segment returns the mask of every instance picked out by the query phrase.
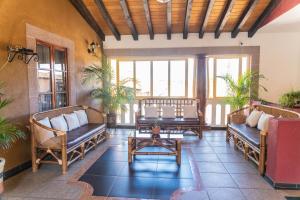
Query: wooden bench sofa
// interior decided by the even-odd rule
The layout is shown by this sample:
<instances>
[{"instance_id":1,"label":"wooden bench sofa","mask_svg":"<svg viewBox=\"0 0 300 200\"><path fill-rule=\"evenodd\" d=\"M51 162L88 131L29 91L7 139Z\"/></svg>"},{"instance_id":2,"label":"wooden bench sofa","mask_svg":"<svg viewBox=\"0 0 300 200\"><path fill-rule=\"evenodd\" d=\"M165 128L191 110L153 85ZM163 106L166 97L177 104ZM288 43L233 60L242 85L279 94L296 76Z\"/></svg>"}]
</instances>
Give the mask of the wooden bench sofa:
<instances>
[{"instance_id":1,"label":"wooden bench sofa","mask_svg":"<svg viewBox=\"0 0 300 200\"><path fill-rule=\"evenodd\" d=\"M246 125L244 121L243 123L233 121L232 115L239 113L249 114L255 109L274 116L274 120L279 120L282 118L290 118L288 119L300 118L300 114L293 111L271 106L261 105L252 105L254 106L244 108L233 112L228 115L228 119L226 139L227 143L228 142L233 139L235 149L240 150L244 153L244 158L247 160L251 160L258 165L259 172L262 176L264 174L266 166L267 139L268 134L272 134L272 132L266 131L261 131L255 127L253 128ZM277 127L278 129L281 128L282 130L282 127Z\"/></svg>"},{"instance_id":2,"label":"wooden bench sofa","mask_svg":"<svg viewBox=\"0 0 300 200\"><path fill-rule=\"evenodd\" d=\"M136 125L136 130L148 130L152 128L153 124L158 123L162 130L169 130L186 131L190 130L199 136L199 138L202 138L202 128L203 116L199 108L199 100L190 98L148 98L146 99L142 99L138 100L138 110L135 115ZM184 118L183 107L186 106L195 106L197 110L197 116L194 118ZM162 106L171 106L175 108L175 118L162 118ZM145 117L145 107L149 106L148 107L152 106L157 107L158 117L156 118L149 118Z\"/></svg>"},{"instance_id":3,"label":"wooden bench sofa","mask_svg":"<svg viewBox=\"0 0 300 200\"><path fill-rule=\"evenodd\" d=\"M90 150L96 147L96 145L106 139L106 133L105 116L99 111L93 108L85 106L71 106L33 114L30 119L31 128L32 166L33 172L37 172L38 166L42 163L47 163L58 164L62 166L62 172L66 173L69 165L80 158L83 159L85 154ZM80 110L84 110L87 117L87 124L81 126L69 131L62 131L43 124L39 121L47 118L52 119L55 117L72 113ZM53 137L49 138L48 134L53 134ZM48 137L47 141L42 138Z\"/></svg>"}]
</instances>

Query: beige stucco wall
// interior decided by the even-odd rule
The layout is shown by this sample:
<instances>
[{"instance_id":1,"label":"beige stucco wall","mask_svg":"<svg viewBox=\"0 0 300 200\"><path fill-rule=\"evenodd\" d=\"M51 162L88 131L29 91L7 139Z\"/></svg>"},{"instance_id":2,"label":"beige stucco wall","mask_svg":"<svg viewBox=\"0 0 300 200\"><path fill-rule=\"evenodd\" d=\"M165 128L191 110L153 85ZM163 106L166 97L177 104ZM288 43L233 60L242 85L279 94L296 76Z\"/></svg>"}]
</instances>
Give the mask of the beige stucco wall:
<instances>
[{"instance_id":1,"label":"beige stucco wall","mask_svg":"<svg viewBox=\"0 0 300 200\"><path fill-rule=\"evenodd\" d=\"M100 64L100 53L98 53L98 57L92 56L87 53L87 43L93 41L98 41L97 35L89 26L71 4L68 0L28 0L24 1L16 0L0 0L0 67L6 65L0 72L0 81L5 82L6 86L5 93L9 96L15 99L13 103L3 110L0 114L19 124L24 128L28 123L29 115L28 71L27 65L17 59L11 63L5 64L7 56L6 46L10 43L14 45L21 45L26 47L26 24L30 24L41 29L55 34L68 39L74 42L74 49L75 65L69 66L74 72L76 88L76 104L87 104L97 106L97 102L92 102L88 96L90 88L81 85L81 76L80 72L83 66L91 64ZM7 162L5 170L9 169L30 160L30 145L29 140L16 143L9 151L0 151L0 156L6 158Z\"/></svg>"}]
</instances>

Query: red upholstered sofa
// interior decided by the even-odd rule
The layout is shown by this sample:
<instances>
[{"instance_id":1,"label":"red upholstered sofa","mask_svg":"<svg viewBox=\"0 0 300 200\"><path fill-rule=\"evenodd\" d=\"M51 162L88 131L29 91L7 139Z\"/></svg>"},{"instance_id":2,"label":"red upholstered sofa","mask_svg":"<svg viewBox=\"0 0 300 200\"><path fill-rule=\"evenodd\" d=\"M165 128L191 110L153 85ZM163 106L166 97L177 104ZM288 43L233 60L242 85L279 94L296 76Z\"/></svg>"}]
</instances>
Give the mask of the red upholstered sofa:
<instances>
[{"instance_id":1,"label":"red upholstered sofa","mask_svg":"<svg viewBox=\"0 0 300 200\"><path fill-rule=\"evenodd\" d=\"M268 149L267 154L267 161L266 176L270 179L273 184L274 188L289 188L300 189L300 119L283 119L274 119L270 120L269 125L269 134L267 140Z\"/></svg>"}]
</instances>

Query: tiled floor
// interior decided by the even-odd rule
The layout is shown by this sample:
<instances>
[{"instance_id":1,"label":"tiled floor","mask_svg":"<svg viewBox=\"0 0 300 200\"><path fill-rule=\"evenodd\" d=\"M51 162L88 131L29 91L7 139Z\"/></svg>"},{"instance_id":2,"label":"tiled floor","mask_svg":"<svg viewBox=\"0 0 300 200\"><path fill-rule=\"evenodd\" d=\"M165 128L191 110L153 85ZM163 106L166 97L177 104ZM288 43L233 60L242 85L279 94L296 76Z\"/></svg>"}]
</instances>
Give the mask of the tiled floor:
<instances>
[{"instance_id":1,"label":"tiled floor","mask_svg":"<svg viewBox=\"0 0 300 200\"><path fill-rule=\"evenodd\" d=\"M138 197L142 193L145 198L170 199L184 199L237 200L241 199L256 200L270 200L285 199L284 196L300 196L300 191L276 191L259 175L255 166L251 163L244 160L240 152L236 152L233 147L225 142L225 131L206 131L202 140L200 140L195 136L185 136L183 146L183 162L179 169L171 157L156 156L144 157L137 157L132 166L128 166L127 161L127 135L130 131L120 129L112 132L111 136L108 140L86 155L85 159L75 163L70 167L67 175L61 175L60 167L48 165L43 165L36 174L28 170L10 179L5 182L5 193L2 195L1 200L18 200L22 199L31 200L43 199L47 200L54 199L119 199L105 196L121 196L126 193L131 197ZM100 195L103 197L89 197L87 186L75 181L80 178L87 182L92 182L98 185L92 192L96 195ZM95 165L92 164L96 161Z\"/></svg>"}]
</instances>

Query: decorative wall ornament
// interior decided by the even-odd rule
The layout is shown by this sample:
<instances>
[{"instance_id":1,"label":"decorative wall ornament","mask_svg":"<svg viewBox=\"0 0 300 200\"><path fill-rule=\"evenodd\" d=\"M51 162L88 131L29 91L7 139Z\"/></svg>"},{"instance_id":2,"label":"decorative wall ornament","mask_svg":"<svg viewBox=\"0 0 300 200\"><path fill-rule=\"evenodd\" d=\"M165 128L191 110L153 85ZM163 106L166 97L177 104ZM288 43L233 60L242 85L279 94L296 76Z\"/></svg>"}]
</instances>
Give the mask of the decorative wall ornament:
<instances>
[{"instance_id":1,"label":"decorative wall ornament","mask_svg":"<svg viewBox=\"0 0 300 200\"><path fill-rule=\"evenodd\" d=\"M26 65L27 64L33 59L36 62L38 62L39 59L38 54L31 49L24 48L21 46L16 46L18 45L14 46L16 47L10 46L7 47L8 55L8 59L7 57L8 62L12 62L17 55L17 57L18 59L23 61Z\"/></svg>"},{"instance_id":2,"label":"decorative wall ornament","mask_svg":"<svg viewBox=\"0 0 300 200\"><path fill-rule=\"evenodd\" d=\"M94 41L92 42L88 45L88 53L92 55L96 55L96 48L100 48L101 47L100 44L96 43Z\"/></svg>"}]
</instances>

